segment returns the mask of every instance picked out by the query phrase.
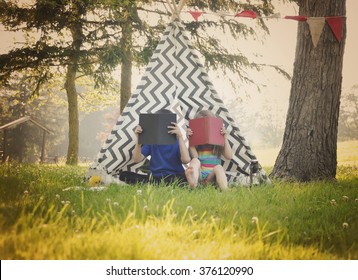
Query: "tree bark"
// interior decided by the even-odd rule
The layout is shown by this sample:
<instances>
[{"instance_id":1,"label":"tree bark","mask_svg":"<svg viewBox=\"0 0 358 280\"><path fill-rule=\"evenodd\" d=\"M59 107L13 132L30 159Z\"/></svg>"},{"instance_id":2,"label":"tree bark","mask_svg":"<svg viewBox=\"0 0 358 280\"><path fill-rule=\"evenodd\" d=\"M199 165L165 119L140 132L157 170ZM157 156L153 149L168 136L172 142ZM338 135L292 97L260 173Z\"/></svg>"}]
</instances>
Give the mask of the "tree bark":
<instances>
[{"instance_id":1,"label":"tree bark","mask_svg":"<svg viewBox=\"0 0 358 280\"><path fill-rule=\"evenodd\" d=\"M307 22L299 22L296 51L290 97L285 129L282 146L270 177L302 181L308 181L326 179L334 179L336 175L337 161L337 141L338 121L342 81L342 70L346 31L346 22L343 18L343 30L341 42L337 40L329 26L326 22L316 48L312 44L310 31ZM299 14L311 17L345 16L346 12L345 0L320 0L312 1L300 0L299 5Z\"/></svg>"},{"instance_id":2,"label":"tree bark","mask_svg":"<svg viewBox=\"0 0 358 280\"><path fill-rule=\"evenodd\" d=\"M69 140L68 147L66 164L71 165L78 165L79 139L79 125L78 108L78 104L76 86L75 82L76 78L77 68L74 60L70 63L75 63L68 66L66 77L65 87L67 95L68 102L69 124L69 129L68 136Z\"/></svg>"},{"instance_id":3,"label":"tree bark","mask_svg":"<svg viewBox=\"0 0 358 280\"><path fill-rule=\"evenodd\" d=\"M78 94L76 88L76 77L78 69L79 58L79 54L83 41L82 25L80 23L80 15L79 8L74 4L73 8L74 10L74 14L79 18L70 23L70 28L73 40L72 47L72 54L69 59L67 69L65 87L67 95L68 102L69 122L69 131L68 136L69 140L67 156L66 164L71 165L78 165L79 143L79 124L78 101Z\"/></svg>"},{"instance_id":4,"label":"tree bark","mask_svg":"<svg viewBox=\"0 0 358 280\"><path fill-rule=\"evenodd\" d=\"M121 67L121 74L120 97L120 112L123 112L123 110L126 106L130 98L131 94L132 67L132 31L133 33L131 22L132 21L128 21L122 24L122 31L121 48L123 52L123 57Z\"/></svg>"}]
</instances>

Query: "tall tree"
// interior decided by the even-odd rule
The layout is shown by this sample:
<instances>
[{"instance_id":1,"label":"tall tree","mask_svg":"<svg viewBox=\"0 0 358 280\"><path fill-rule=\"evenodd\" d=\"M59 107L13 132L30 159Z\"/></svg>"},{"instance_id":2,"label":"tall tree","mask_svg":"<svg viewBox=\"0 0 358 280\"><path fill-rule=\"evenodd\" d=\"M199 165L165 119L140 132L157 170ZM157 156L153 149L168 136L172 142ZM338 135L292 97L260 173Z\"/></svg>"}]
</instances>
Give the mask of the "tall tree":
<instances>
[{"instance_id":1,"label":"tall tree","mask_svg":"<svg viewBox=\"0 0 358 280\"><path fill-rule=\"evenodd\" d=\"M29 42L22 47L13 49L6 54L0 55L0 81L7 84L15 72L27 69L42 69L38 73L37 84L34 88L34 93L38 92L41 86L51 79L52 75L56 72L65 73L65 79L64 86L67 94L69 119L69 141L67 157L67 164L78 164L79 140L78 97L76 82L79 76L91 75L95 78L97 85L110 84L110 74L121 61L122 55L118 43L121 37L118 31L123 20L120 13L110 13L114 8L120 10L122 1L86 1L76 0L72 1L54 0L36 0L26 7L15 1L0 2L0 22L10 31L18 31L38 37L35 42Z\"/></svg>"},{"instance_id":2,"label":"tall tree","mask_svg":"<svg viewBox=\"0 0 358 280\"><path fill-rule=\"evenodd\" d=\"M69 140L66 164L77 164L78 160L79 146L79 126L78 95L76 87L76 77L79 70L80 55L80 51L83 44L84 37L83 32L83 25L81 19L85 15L86 11L85 7L83 7L81 1L73 1L71 6L69 7L71 16L68 24L72 38L72 47L70 55L68 57L67 74L66 72L65 89L67 94L69 123Z\"/></svg>"},{"instance_id":3,"label":"tall tree","mask_svg":"<svg viewBox=\"0 0 358 280\"><path fill-rule=\"evenodd\" d=\"M136 8L134 5L135 3L129 1L123 10L124 16L127 18L121 23L122 33L122 37L120 42L120 46L123 52L123 59L121 65L121 73L120 96L120 111L121 113L126 106L131 95L132 81L132 67L133 57L132 59L133 30L131 16L136 14Z\"/></svg>"},{"instance_id":4,"label":"tall tree","mask_svg":"<svg viewBox=\"0 0 358 280\"><path fill-rule=\"evenodd\" d=\"M22 7L18 1L0 1L0 21L8 30L39 34L39 38L35 42L13 50L6 54L0 56L0 81L7 82L14 72L24 69L42 69L38 76L36 91L50 79L55 67L57 72L66 72L64 84L68 99L69 121L69 144L67 158L67 164L76 164L78 159L78 94L76 86L76 79L82 75L92 75L95 79L97 85L110 84L110 74L118 64L122 64L121 93L122 109L126 104L130 96L131 80L131 70L133 63L146 63L151 55L165 26L162 16L167 16L169 12L164 10L164 1L138 0L105 0L101 1L89 0L75 0L71 1L59 0L41 0L31 1L32 5ZM225 71L226 67L240 76L242 80L254 82L245 74L244 67L260 69L260 65L251 62L240 52L236 49L237 53L229 52L212 33L207 32L208 28L219 28L224 32L228 32L235 38L242 36L246 37L255 34L255 30L235 20L218 17L214 20L209 19L204 21L187 23L186 27L195 41L195 45L205 57L206 66L215 69L220 68ZM219 12L223 10L233 12L250 8L260 15L269 15L274 11L270 0L262 0L260 5L252 5L249 0L243 3L238 3L234 0L212 0L208 1L188 0L186 5L209 11ZM139 18L139 12L146 13L148 22ZM261 18L258 23L268 32ZM149 15L156 15L158 19L153 22Z\"/></svg>"},{"instance_id":5,"label":"tall tree","mask_svg":"<svg viewBox=\"0 0 358 280\"><path fill-rule=\"evenodd\" d=\"M335 178L337 163L337 134L339 110L342 84L342 68L346 34L346 24L344 19L342 39L338 42L327 23L324 27L316 48L312 43L309 27L306 22L300 22L298 26L297 44L288 110L282 147L277 158L271 175L272 177L305 181ZM346 16L346 0L317 0L313 1L299 0L299 15L311 17Z\"/></svg>"}]
</instances>

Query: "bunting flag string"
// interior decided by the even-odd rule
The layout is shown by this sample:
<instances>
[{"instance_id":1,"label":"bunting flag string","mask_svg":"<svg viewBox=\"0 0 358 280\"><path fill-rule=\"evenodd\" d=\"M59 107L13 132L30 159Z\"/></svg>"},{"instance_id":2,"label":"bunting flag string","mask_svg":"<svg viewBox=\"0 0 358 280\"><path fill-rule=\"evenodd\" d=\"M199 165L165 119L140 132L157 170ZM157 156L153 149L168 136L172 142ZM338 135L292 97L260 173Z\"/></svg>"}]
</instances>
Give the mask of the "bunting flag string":
<instances>
[{"instance_id":1,"label":"bunting flag string","mask_svg":"<svg viewBox=\"0 0 358 280\"><path fill-rule=\"evenodd\" d=\"M333 34L340 44L343 32L343 21L346 16L337 16L315 17L310 17L302 15L286 16L282 17L279 13L268 16L257 16L256 12L249 10L245 10L235 14L221 13L210 13L198 11L188 11L197 23L200 17L204 14L209 14L218 15L224 18L229 16L237 18L240 17L244 18L259 19L265 19L263 18L271 19L273 18L278 19L282 19L295 20L299 22L307 22L309 27L314 47L318 46L317 45L325 24L327 22Z\"/></svg>"},{"instance_id":2,"label":"bunting flag string","mask_svg":"<svg viewBox=\"0 0 358 280\"><path fill-rule=\"evenodd\" d=\"M309 18L308 17L307 22L309 26L312 39L312 41L315 48L317 45L325 24L325 19L324 17L320 17L318 18Z\"/></svg>"},{"instance_id":3,"label":"bunting flag string","mask_svg":"<svg viewBox=\"0 0 358 280\"><path fill-rule=\"evenodd\" d=\"M235 17L246 17L254 19L257 18L257 14L253 11L249 10L245 10L241 12L236 14Z\"/></svg>"},{"instance_id":4,"label":"bunting flag string","mask_svg":"<svg viewBox=\"0 0 358 280\"><path fill-rule=\"evenodd\" d=\"M300 21L306 21L307 19L307 17L305 16L285 16L284 19L290 19Z\"/></svg>"},{"instance_id":5,"label":"bunting flag string","mask_svg":"<svg viewBox=\"0 0 358 280\"><path fill-rule=\"evenodd\" d=\"M326 20L328 24L333 32L339 43L341 40L343 28L343 19L338 17L326 17Z\"/></svg>"},{"instance_id":6,"label":"bunting flag string","mask_svg":"<svg viewBox=\"0 0 358 280\"><path fill-rule=\"evenodd\" d=\"M203 13L204 15L204 12L192 11L188 11L188 13L190 13L196 22L197 22L199 18Z\"/></svg>"}]
</instances>

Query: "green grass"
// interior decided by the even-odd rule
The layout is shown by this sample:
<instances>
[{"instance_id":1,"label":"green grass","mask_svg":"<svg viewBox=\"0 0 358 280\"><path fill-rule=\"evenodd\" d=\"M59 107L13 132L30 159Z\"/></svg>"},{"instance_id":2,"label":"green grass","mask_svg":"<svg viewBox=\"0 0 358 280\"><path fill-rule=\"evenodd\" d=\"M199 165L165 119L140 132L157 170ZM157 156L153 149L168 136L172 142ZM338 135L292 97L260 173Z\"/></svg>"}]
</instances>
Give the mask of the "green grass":
<instances>
[{"instance_id":1,"label":"green grass","mask_svg":"<svg viewBox=\"0 0 358 280\"><path fill-rule=\"evenodd\" d=\"M82 178L88 167L76 167L45 165L1 165L0 171L0 259L221 259L358 259L358 167L342 166L338 168L337 182L289 183L275 182L273 186L266 186L250 188L236 187L229 192L223 193L212 187L199 188L193 191L176 185L166 186L139 185L133 186L110 185L106 190L96 192L91 190L82 183ZM66 191L64 189L73 187L83 187Z\"/></svg>"}]
</instances>

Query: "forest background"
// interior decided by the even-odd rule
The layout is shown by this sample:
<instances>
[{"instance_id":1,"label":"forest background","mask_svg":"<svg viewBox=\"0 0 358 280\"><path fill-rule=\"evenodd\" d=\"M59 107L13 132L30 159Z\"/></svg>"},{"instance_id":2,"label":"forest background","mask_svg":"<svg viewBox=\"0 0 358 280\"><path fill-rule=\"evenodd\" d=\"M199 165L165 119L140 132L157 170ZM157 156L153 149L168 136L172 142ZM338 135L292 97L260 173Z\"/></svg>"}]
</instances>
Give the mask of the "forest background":
<instances>
[{"instance_id":1,"label":"forest background","mask_svg":"<svg viewBox=\"0 0 358 280\"><path fill-rule=\"evenodd\" d=\"M217 71L210 71L209 75L213 82L216 89L248 141L259 160L263 157L267 159L264 155L270 149L269 162L263 162L272 167L282 141L291 83L272 69L267 69L260 72L247 70L255 84L243 84L235 83L235 77L231 75L230 79L223 79L224 73ZM82 161L90 162L95 159L97 153L120 113L119 108L119 86L109 94L91 99L88 92L93 90L91 83L81 85L79 92L86 93L84 98L80 98L81 107L80 120L80 146L79 155ZM344 57L343 74L343 82L338 141L358 140L358 82L355 72L357 59L356 50L358 46L357 30L358 26L358 20L354 13L358 7L358 2L353 0L347 0L347 38ZM227 43L240 44L240 50L258 63L277 65L292 75L297 33L297 21L270 18L265 21L271 33L257 40L244 39ZM48 157L66 157L68 142L68 115L66 107L66 95L63 88L57 85L47 86L56 93L51 101L41 95L34 98L34 109L29 110L33 116L53 129L54 133L50 137L47 152ZM18 34L6 32L0 26L0 53L4 52L27 39ZM298 14L298 8L293 2L275 6L281 17ZM27 151L24 161L37 161L40 146L32 144L32 148ZM135 68L132 77L133 92L146 68ZM182 21L194 21L192 17L184 7L181 17ZM256 20L241 17L240 21L255 28ZM6 104L2 101L0 106L7 106L15 104ZM113 75L120 80L120 72ZM223 41L228 39L223 35ZM0 96L4 93L0 90ZM54 80L54 84L59 82Z\"/></svg>"}]
</instances>

